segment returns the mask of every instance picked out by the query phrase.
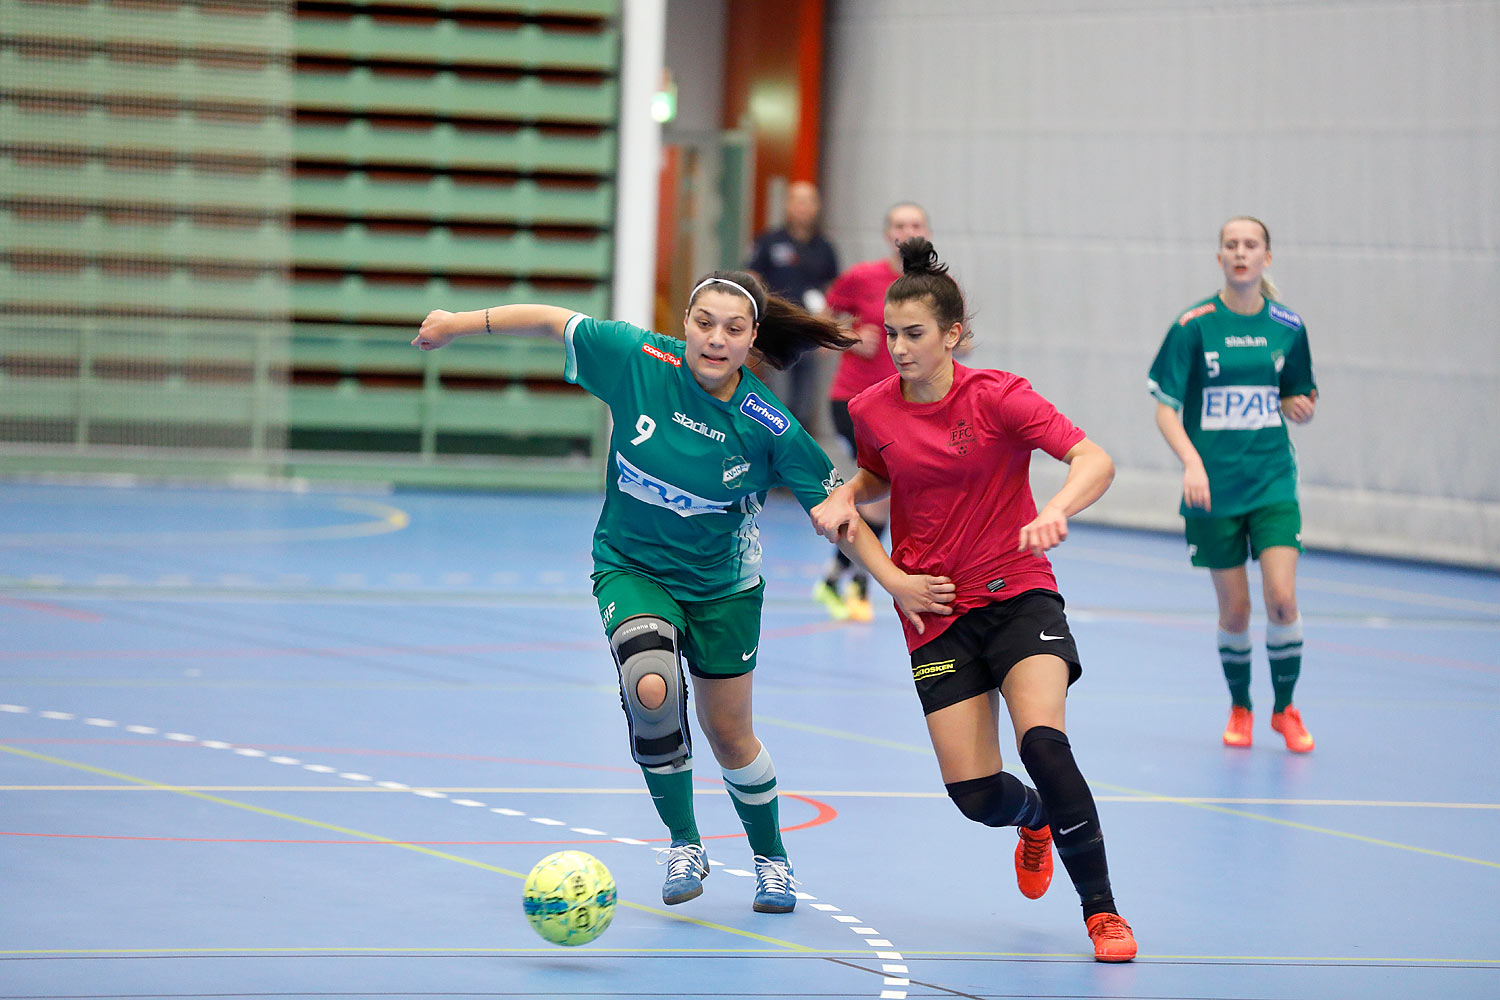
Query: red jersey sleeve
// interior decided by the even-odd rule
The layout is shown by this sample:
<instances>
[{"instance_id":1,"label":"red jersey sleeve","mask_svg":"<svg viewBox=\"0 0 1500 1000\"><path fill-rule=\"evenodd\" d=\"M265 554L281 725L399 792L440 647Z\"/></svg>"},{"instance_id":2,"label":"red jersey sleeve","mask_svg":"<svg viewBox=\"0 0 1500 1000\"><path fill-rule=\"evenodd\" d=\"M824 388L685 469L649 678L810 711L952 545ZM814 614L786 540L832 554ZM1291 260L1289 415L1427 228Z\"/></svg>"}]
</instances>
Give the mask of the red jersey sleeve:
<instances>
[{"instance_id":1,"label":"red jersey sleeve","mask_svg":"<svg viewBox=\"0 0 1500 1000\"><path fill-rule=\"evenodd\" d=\"M1086 437L1085 433L1049 401L1034 389L1026 378L1016 377L1004 385L999 387L997 414L1001 428L1015 440L1041 450L1061 461L1068 451Z\"/></svg>"},{"instance_id":2,"label":"red jersey sleeve","mask_svg":"<svg viewBox=\"0 0 1500 1000\"><path fill-rule=\"evenodd\" d=\"M854 426L856 445L856 465L889 482L891 477L881 453L883 441L876 441L875 436L879 431L867 421L873 407L877 406L872 395L879 391L875 386L848 401L850 417Z\"/></svg>"}]
</instances>

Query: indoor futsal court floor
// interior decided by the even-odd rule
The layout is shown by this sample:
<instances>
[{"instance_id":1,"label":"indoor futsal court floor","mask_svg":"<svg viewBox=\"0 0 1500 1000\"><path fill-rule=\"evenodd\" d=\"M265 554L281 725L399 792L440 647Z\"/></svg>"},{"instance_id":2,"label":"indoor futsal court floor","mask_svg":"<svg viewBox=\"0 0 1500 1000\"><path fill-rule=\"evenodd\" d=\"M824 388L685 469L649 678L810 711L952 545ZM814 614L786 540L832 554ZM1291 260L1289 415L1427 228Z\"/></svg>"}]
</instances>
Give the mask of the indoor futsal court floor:
<instances>
[{"instance_id":1,"label":"indoor futsal court floor","mask_svg":"<svg viewBox=\"0 0 1500 1000\"><path fill-rule=\"evenodd\" d=\"M1207 576L1188 567L1179 537L1078 525L1054 558L1086 668L1070 699L1068 730L1100 805L1117 898L1141 945L1133 965L1096 964L1063 868L1043 900L1024 900L1013 885L1013 833L965 822L943 793L889 602L871 625L832 624L805 598L829 551L791 499L776 495L762 520L769 590L756 685L756 728L777 761L787 845L804 894L794 915L752 913L749 849L705 746L698 757L699 818L715 867L699 900L663 908L655 853L664 836L628 752L613 671L587 585L597 497L0 482L0 997L983 998L1500 997L1500 752L1500 575L1309 552L1298 577L1308 645L1298 702L1319 744L1311 756L1291 756L1268 727L1270 691L1256 597L1256 746L1232 751L1218 741L1228 706L1214 650L1213 598ZM621 901L609 931L583 948L552 947L531 932L520 911L521 878L539 858L566 845L598 855L617 877Z\"/></svg>"}]
</instances>

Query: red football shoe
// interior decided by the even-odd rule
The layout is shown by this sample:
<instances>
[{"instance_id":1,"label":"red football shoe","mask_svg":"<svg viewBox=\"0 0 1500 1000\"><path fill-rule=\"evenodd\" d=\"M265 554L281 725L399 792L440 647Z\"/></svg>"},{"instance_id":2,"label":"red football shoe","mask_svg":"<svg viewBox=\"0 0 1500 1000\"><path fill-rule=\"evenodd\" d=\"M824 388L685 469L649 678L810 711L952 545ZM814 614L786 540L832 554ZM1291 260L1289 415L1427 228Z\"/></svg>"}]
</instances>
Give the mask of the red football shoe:
<instances>
[{"instance_id":1,"label":"red football shoe","mask_svg":"<svg viewBox=\"0 0 1500 1000\"><path fill-rule=\"evenodd\" d=\"M1094 956L1097 961L1114 963L1131 961L1137 955L1137 945L1130 925L1116 913L1098 913L1086 919L1086 927L1094 945Z\"/></svg>"},{"instance_id":2,"label":"red football shoe","mask_svg":"<svg viewBox=\"0 0 1500 1000\"><path fill-rule=\"evenodd\" d=\"M1017 884L1021 893L1029 899L1040 899L1047 891L1053 877L1052 838L1049 825L1036 830L1018 826L1019 840L1014 856Z\"/></svg>"}]
</instances>

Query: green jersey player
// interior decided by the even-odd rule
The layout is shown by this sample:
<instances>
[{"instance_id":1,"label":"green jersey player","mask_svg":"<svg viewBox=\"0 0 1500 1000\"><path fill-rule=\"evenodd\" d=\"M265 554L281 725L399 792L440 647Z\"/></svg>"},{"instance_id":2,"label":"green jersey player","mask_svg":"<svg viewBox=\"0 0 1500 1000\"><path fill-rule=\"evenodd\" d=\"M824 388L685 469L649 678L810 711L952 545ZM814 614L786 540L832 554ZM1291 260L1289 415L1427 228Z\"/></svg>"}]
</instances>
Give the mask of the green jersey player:
<instances>
[{"instance_id":1,"label":"green jersey player","mask_svg":"<svg viewBox=\"0 0 1500 1000\"><path fill-rule=\"evenodd\" d=\"M697 897L710 867L694 817L687 673L691 673L698 715L755 856L756 911L789 913L795 906L792 871L779 832L776 770L751 725L751 673L757 662L763 589L757 516L772 486L785 486L808 511L841 482L828 456L745 364L752 347L764 362L783 369L812 347L846 348L853 341L835 325L765 292L753 275L737 271L713 271L690 294L681 341L617 321L603 321L548 305L509 305L465 313L432 312L412 344L430 351L461 335L489 333L551 334L566 342L565 377L606 402L613 416L606 494L594 539L594 593L619 677L632 751L672 840L659 859L667 868L662 900L671 905ZM916 608L942 613L954 590L947 579L904 574L895 568L871 532L850 548L884 587Z\"/></svg>"},{"instance_id":2,"label":"green jersey player","mask_svg":"<svg viewBox=\"0 0 1500 1000\"><path fill-rule=\"evenodd\" d=\"M1312 419L1317 397L1305 325L1298 315L1276 301L1277 291L1264 272L1272 260L1266 224L1249 216L1227 221L1220 231L1218 261L1226 279L1223 290L1188 309L1172 324L1150 370L1148 385L1157 400L1156 424L1184 466L1182 510L1192 564L1210 569L1219 605L1218 647L1233 706L1223 739L1229 746L1248 747L1252 741L1250 603L1246 554L1260 561L1267 616L1266 644L1275 699L1271 724L1293 752L1309 753L1315 745L1291 699L1301 668L1302 628L1296 600L1295 571L1302 545L1295 453L1283 418L1302 424Z\"/></svg>"}]
</instances>

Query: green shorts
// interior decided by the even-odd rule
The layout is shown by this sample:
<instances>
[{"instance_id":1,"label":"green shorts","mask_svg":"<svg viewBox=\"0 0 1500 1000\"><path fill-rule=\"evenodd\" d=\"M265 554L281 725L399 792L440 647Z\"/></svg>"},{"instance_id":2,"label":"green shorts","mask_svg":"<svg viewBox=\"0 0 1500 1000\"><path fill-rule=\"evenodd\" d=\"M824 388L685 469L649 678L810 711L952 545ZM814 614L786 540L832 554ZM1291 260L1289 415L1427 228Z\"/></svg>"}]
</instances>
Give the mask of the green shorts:
<instances>
[{"instance_id":1,"label":"green shorts","mask_svg":"<svg viewBox=\"0 0 1500 1000\"><path fill-rule=\"evenodd\" d=\"M714 678L738 676L752 671L756 665L765 582L763 578L754 588L719 599L704 601L679 601L657 584L640 576L615 569L593 573L593 589L607 636L627 618L650 613L665 620L679 630L682 653L692 675Z\"/></svg>"},{"instance_id":2,"label":"green shorts","mask_svg":"<svg viewBox=\"0 0 1500 1000\"><path fill-rule=\"evenodd\" d=\"M1213 569L1226 569L1242 566L1248 555L1257 560L1264 549L1277 546L1290 546L1302 552L1300 508L1295 501L1267 505L1242 514L1224 517L1187 518L1185 534L1192 565Z\"/></svg>"}]
</instances>

